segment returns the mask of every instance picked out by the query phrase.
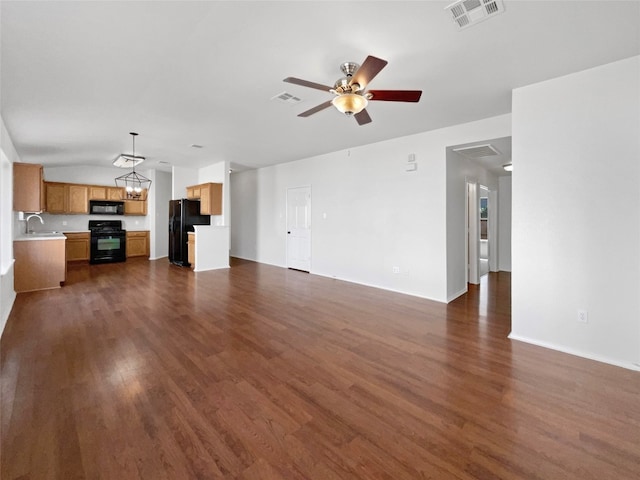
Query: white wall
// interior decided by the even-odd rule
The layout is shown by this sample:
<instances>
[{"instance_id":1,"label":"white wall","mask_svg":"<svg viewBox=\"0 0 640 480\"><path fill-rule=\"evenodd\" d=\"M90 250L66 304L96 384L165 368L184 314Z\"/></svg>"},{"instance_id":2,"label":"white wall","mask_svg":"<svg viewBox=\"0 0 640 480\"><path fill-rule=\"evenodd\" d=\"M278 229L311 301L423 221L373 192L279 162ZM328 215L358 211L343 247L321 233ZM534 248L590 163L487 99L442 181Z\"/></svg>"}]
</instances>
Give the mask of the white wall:
<instances>
[{"instance_id":1,"label":"white wall","mask_svg":"<svg viewBox=\"0 0 640 480\"><path fill-rule=\"evenodd\" d=\"M172 169L172 199L182 199L186 197L186 187L199 184L198 172L196 169L179 167L174 166Z\"/></svg>"},{"instance_id":2,"label":"white wall","mask_svg":"<svg viewBox=\"0 0 640 480\"><path fill-rule=\"evenodd\" d=\"M447 301L446 222L446 146L511 135L511 115L502 116L391 140L252 171L233 173L231 181L231 200L233 204L231 215L231 255L280 266L286 266L286 190L291 187L312 185L312 273L333 277L442 301ZM417 171L407 172L405 168L409 154L416 154ZM393 274L393 266L399 267L401 273Z\"/></svg>"},{"instance_id":3,"label":"white wall","mask_svg":"<svg viewBox=\"0 0 640 480\"><path fill-rule=\"evenodd\" d=\"M153 181L152 188L156 194L149 198L148 213L152 241L150 245L150 258L152 260L168 256L168 230L169 204L172 194L171 186L172 182L172 177L171 173L156 170L151 172L149 178Z\"/></svg>"},{"instance_id":4,"label":"white wall","mask_svg":"<svg viewBox=\"0 0 640 480\"><path fill-rule=\"evenodd\" d=\"M512 176L503 176L498 178L498 270L511 272L511 242L512 220Z\"/></svg>"},{"instance_id":5,"label":"white wall","mask_svg":"<svg viewBox=\"0 0 640 480\"><path fill-rule=\"evenodd\" d=\"M20 160L2 118L0 116L0 160L1 164L0 193L0 291L0 337L3 332L16 296L14 288L14 279L13 236L13 216L12 212L13 204L13 173L12 164Z\"/></svg>"},{"instance_id":6,"label":"white wall","mask_svg":"<svg viewBox=\"0 0 640 480\"><path fill-rule=\"evenodd\" d=\"M640 57L635 57L515 90L513 96L513 211L512 338L518 339L636 369L640 360L640 147ZM588 310L588 323L578 323L578 309Z\"/></svg>"}]
</instances>

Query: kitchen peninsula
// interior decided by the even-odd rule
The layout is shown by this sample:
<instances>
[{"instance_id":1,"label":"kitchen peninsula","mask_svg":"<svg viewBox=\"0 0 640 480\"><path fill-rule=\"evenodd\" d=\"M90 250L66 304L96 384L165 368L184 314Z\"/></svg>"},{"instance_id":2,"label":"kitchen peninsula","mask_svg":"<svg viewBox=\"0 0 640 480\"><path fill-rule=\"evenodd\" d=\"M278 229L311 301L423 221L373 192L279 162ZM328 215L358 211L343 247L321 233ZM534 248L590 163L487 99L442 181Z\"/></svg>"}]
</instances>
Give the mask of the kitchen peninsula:
<instances>
[{"instance_id":1,"label":"kitchen peninsula","mask_svg":"<svg viewBox=\"0 0 640 480\"><path fill-rule=\"evenodd\" d=\"M194 225L193 242L189 247L193 246L194 250L193 256L194 260L192 266L195 272L209 270L228 268L230 267L229 260L229 226Z\"/></svg>"},{"instance_id":2,"label":"kitchen peninsula","mask_svg":"<svg viewBox=\"0 0 640 480\"><path fill-rule=\"evenodd\" d=\"M66 260L65 249L66 237L61 232L47 233L24 234L15 238L14 243L15 270L14 277L14 288L16 292L25 292L55 288L59 288L66 280Z\"/></svg>"}]
</instances>

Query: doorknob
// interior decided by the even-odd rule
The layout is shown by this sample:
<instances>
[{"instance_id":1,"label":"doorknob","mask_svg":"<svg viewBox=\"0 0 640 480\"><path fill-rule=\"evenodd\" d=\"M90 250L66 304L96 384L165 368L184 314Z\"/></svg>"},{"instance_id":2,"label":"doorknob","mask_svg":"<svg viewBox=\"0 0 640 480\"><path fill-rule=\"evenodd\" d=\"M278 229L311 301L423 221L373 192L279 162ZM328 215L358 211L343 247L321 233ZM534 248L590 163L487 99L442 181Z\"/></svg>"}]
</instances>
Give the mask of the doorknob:
<instances>
[{"instance_id":1,"label":"doorknob","mask_svg":"<svg viewBox=\"0 0 640 480\"><path fill-rule=\"evenodd\" d=\"M289 232L288 230L287 234L291 234L290 230Z\"/></svg>"}]
</instances>

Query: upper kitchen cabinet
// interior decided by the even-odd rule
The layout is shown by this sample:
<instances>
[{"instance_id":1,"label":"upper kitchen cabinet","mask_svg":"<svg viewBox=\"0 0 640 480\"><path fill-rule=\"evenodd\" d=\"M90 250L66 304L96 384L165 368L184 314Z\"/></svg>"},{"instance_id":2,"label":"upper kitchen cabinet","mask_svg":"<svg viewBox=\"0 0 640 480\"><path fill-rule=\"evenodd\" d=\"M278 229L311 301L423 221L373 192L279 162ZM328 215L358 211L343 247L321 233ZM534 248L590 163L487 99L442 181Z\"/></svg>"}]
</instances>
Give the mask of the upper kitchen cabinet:
<instances>
[{"instance_id":1,"label":"upper kitchen cabinet","mask_svg":"<svg viewBox=\"0 0 640 480\"><path fill-rule=\"evenodd\" d=\"M46 190L46 212L53 214L88 214L88 209L89 187L86 185L61 183L55 182L45 182Z\"/></svg>"},{"instance_id":2,"label":"upper kitchen cabinet","mask_svg":"<svg viewBox=\"0 0 640 480\"><path fill-rule=\"evenodd\" d=\"M98 186L92 185L89 188L89 200L114 200L119 201L123 199L123 189L120 187Z\"/></svg>"},{"instance_id":3,"label":"upper kitchen cabinet","mask_svg":"<svg viewBox=\"0 0 640 480\"><path fill-rule=\"evenodd\" d=\"M125 200L124 203L124 215L147 215L147 201Z\"/></svg>"},{"instance_id":4,"label":"upper kitchen cabinet","mask_svg":"<svg viewBox=\"0 0 640 480\"><path fill-rule=\"evenodd\" d=\"M68 184L68 213L75 214L88 214L88 186L84 185L76 185Z\"/></svg>"},{"instance_id":5,"label":"upper kitchen cabinet","mask_svg":"<svg viewBox=\"0 0 640 480\"><path fill-rule=\"evenodd\" d=\"M21 163L13 163L13 189L14 193L13 204L13 211L32 212L41 212L45 205L43 179L43 169L42 165Z\"/></svg>"},{"instance_id":6,"label":"upper kitchen cabinet","mask_svg":"<svg viewBox=\"0 0 640 480\"><path fill-rule=\"evenodd\" d=\"M222 189L223 185L220 183L207 183L203 184L187 187L187 199L200 199L200 213L204 215L222 215Z\"/></svg>"}]
</instances>

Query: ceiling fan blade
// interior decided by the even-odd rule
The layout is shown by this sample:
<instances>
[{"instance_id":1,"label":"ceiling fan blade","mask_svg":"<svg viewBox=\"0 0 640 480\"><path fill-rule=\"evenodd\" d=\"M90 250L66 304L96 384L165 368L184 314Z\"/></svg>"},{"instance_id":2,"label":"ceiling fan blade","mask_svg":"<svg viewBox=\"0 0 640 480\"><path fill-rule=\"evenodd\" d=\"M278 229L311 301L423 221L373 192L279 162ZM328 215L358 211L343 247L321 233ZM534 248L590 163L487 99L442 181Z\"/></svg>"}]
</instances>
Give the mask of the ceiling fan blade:
<instances>
[{"instance_id":1,"label":"ceiling fan blade","mask_svg":"<svg viewBox=\"0 0 640 480\"><path fill-rule=\"evenodd\" d=\"M323 103L311 109L301 113L297 116L302 117L307 117L318 112L331 106L332 104L332 100Z\"/></svg>"},{"instance_id":2,"label":"ceiling fan blade","mask_svg":"<svg viewBox=\"0 0 640 480\"><path fill-rule=\"evenodd\" d=\"M372 120L368 113L366 109L363 109L362 111L354 115L354 117L359 125L364 125L372 122Z\"/></svg>"},{"instance_id":3,"label":"ceiling fan blade","mask_svg":"<svg viewBox=\"0 0 640 480\"><path fill-rule=\"evenodd\" d=\"M422 92L421 90L369 90L367 93L371 95L370 100L404 102L419 102Z\"/></svg>"},{"instance_id":4,"label":"ceiling fan blade","mask_svg":"<svg viewBox=\"0 0 640 480\"><path fill-rule=\"evenodd\" d=\"M370 81L386 66L388 62L379 58L371 56L369 55L355 73L349 83L351 85L355 83L360 85L362 91Z\"/></svg>"},{"instance_id":5,"label":"ceiling fan blade","mask_svg":"<svg viewBox=\"0 0 640 480\"><path fill-rule=\"evenodd\" d=\"M316 89L329 92L333 87L328 86L300 79L293 77L287 77L282 81L289 83Z\"/></svg>"}]
</instances>

